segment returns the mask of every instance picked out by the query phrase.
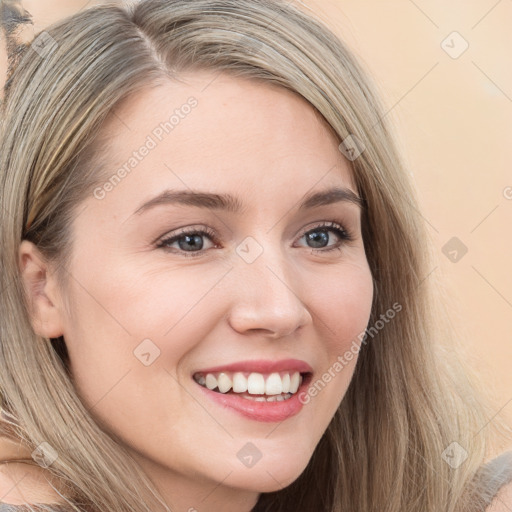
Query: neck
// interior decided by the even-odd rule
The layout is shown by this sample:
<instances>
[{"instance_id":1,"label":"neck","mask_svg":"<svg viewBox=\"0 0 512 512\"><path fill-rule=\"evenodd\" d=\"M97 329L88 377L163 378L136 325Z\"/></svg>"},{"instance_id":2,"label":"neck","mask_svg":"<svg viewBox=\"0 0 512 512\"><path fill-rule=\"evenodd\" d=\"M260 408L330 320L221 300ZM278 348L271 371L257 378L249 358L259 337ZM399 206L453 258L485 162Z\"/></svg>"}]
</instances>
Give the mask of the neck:
<instances>
[{"instance_id":1,"label":"neck","mask_svg":"<svg viewBox=\"0 0 512 512\"><path fill-rule=\"evenodd\" d=\"M229 472L220 482L199 476L195 478L189 477L146 459L141 459L138 455L134 454L139 463L156 487L171 510L181 512L251 512L258 500L259 493L229 486Z\"/></svg>"}]
</instances>

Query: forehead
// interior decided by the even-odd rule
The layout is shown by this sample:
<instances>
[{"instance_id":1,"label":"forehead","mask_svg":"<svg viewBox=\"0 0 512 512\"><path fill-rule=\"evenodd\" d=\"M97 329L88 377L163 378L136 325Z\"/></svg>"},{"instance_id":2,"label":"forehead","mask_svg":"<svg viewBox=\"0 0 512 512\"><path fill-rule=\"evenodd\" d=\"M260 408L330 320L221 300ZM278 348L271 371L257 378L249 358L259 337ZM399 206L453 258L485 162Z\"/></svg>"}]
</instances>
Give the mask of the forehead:
<instances>
[{"instance_id":1,"label":"forehead","mask_svg":"<svg viewBox=\"0 0 512 512\"><path fill-rule=\"evenodd\" d=\"M180 81L168 80L141 90L124 101L113 111L102 129L100 139L105 141L104 165L102 169L102 177L104 184L117 173L123 175L121 180L114 179L115 195L122 190L126 192L130 189L139 196L161 191L164 180L169 188L201 188L208 187L240 194L249 191L252 197L260 190L268 194L269 186L279 190L281 195L306 193L315 186L324 187L341 184L355 189L350 165L338 148L338 140L333 130L314 107L294 92L263 82L202 71L180 76Z\"/></svg>"}]
</instances>

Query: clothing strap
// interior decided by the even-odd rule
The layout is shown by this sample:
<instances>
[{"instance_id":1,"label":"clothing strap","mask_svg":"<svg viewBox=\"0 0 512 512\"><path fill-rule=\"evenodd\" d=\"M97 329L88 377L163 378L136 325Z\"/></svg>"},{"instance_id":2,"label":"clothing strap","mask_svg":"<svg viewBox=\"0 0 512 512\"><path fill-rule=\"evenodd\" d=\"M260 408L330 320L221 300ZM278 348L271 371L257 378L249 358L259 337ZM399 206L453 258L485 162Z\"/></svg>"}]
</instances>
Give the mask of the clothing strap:
<instances>
[{"instance_id":1,"label":"clothing strap","mask_svg":"<svg viewBox=\"0 0 512 512\"><path fill-rule=\"evenodd\" d=\"M503 487L512 482L512 451L507 451L483 465L478 471L474 481L479 494L483 501L479 503L479 508L482 507L478 512L485 512Z\"/></svg>"}]
</instances>

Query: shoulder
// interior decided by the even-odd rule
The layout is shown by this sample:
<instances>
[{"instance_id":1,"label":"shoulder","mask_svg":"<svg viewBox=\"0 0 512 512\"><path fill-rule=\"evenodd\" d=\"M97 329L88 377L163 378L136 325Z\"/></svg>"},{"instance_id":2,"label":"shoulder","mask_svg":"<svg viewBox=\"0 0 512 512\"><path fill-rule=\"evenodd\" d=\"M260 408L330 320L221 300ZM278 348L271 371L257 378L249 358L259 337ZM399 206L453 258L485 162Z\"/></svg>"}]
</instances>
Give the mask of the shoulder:
<instances>
[{"instance_id":1,"label":"shoulder","mask_svg":"<svg viewBox=\"0 0 512 512\"><path fill-rule=\"evenodd\" d=\"M63 502L61 497L53 488L50 480L45 474L43 469L33 465L22 463L9 463L5 464L0 464L0 512L13 512L17 510L26 510L20 505L35 504L52 504L57 505Z\"/></svg>"},{"instance_id":2,"label":"shoulder","mask_svg":"<svg viewBox=\"0 0 512 512\"><path fill-rule=\"evenodd\" d=\"M486 512L508 512L512 511L512 481L506 485L502 487L497 495L496 495L491 504L486 510Z\"/></svg>"},{"instance_id":3,"label":"shoulder","mask_svg":"<svg viewBox=\"0 0 512 512\"><path fill-rule=\"evenodd\" d=\"M35 463L13 462L0 463L0 512L6 512L19 509L10 505L21 505L29 503L40 504L51 504L64 501L52 486L57 487L49 472ZM21 459L33 462L30 451L24 448L16 441L0 435L0 461L17 460Z\"/></svg>"}]
</instances>

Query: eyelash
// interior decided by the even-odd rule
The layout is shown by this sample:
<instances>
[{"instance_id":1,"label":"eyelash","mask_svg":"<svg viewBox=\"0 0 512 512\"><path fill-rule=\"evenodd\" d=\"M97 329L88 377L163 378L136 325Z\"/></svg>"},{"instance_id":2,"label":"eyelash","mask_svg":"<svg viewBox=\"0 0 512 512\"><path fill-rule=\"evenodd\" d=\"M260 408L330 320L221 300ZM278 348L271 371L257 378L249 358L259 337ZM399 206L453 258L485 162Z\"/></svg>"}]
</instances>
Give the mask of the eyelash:
<instances>
[{"instance_id":1,"label":"eyelash","mask_svg":"<svg viewBox=\"0 0 512 512\"><path fill-rule=\"evenodd\" d=\"M311 248L312 252L324 253L336 250L341 250L341 245L354 240L352 233L336 222L326 222L312 228L308 229L301 234L300 239L311 232L320 231L333 231L342 241L331 247L320 249ZM169 252L175 252L177 249L171 250L167 245L176 242L181 238L188 235L196 235L207 236L217 245L219 241L214 232L209 228L203 228L199 229L186 229L170 237L162 239L157 245L157 247ZM189 252L178 249L177 251L181 253L186 257L197 257L202 255L206 251L202 250Z\"/></svg>"}]
</instances>

